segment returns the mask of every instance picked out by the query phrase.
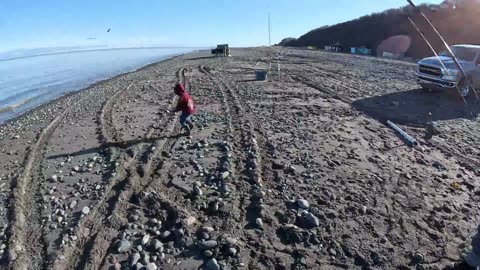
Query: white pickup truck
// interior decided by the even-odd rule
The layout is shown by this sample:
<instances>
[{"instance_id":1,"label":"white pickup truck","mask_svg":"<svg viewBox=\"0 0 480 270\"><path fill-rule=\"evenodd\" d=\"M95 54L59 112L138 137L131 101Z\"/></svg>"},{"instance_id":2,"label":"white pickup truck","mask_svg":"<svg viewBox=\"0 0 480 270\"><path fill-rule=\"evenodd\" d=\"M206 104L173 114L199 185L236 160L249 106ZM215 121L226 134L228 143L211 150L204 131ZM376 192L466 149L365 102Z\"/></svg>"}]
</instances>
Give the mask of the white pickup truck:
<instances>
[{"instance_id":1,"label":"white pickup truck","mask_svg":"<svg viewBox=\"0 0 480 270\"><path fill-rule=\"evenodd\" d=\"M480 88L480 46L474 45L452 45L451 49L465 72L467 76L465 77L455 64L451 55L447 52L442 52L437 58L436 56L422 59L418 63L417 72L416 70L417 81L422 88L427 91L436 90L446 90L457 89L457 85L461 94L465 97L472 93L471 86L475 87L475 90Z\"/></svg>"}]
</instances>

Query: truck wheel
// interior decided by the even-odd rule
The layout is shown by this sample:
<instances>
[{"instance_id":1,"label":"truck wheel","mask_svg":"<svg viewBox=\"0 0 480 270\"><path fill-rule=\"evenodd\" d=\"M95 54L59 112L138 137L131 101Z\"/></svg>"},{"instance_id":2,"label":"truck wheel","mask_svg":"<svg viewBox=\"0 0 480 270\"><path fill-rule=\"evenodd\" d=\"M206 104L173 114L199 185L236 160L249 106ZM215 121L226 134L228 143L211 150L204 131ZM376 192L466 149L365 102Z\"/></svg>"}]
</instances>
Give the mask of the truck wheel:
<instances>
[{"instance_id":1,"label":"truck wheel","mask_svg":"<svg viewBox=\"0 0 480 270\"><path fill-rule=\"evenodd\" d=\"M464 98L469 96L473 92L471 88L471 80L469 79L465 79L459 84L458 88L459 86L460 93Z\"/></svg>"}]
</instances>

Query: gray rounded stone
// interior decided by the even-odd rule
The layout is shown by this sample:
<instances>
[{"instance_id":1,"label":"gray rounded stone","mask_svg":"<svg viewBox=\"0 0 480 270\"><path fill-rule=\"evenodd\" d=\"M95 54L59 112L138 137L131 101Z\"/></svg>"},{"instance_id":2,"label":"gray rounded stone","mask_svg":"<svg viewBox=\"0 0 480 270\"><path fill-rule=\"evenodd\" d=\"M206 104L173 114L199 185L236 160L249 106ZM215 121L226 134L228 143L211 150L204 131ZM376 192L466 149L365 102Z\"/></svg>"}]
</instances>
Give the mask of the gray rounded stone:
<instances>
[{"instance_id":1,"label":"gray rounded stone","mask_svg":"<svg viewBox=\"0 0 480 270\"><path fill-rule=\"evenodd\" d=\"M84 208L83 206L82 213L82 214L86 215L89 214L90 210L91 209L87 206L85 206Z\"/></svg>"},{"instance_id":2,"label":"gray rounded stone","mask_svg":"<svg viewBox=\"0 0 480 270\"><path fill-rule=\"evenodd\" d=\"M306 225L309 227L313 228L315 227L319 227L320 225L319 219L314 215L311 213L307 213L305 216Z\"/></svg>"},{"instance_id":3,"label":"gray rounded stone","mask_svg":"<svg viewBox=\"0 0 480 270\"><path fill-rule=\"evenodd\" d=\"M117 243L117 252L120 253L124 253L128 251L131 247L131 245L129 241L125 240L122 240Z\"/></svg>"},{"instance_id":4,"label":"gray rounded stone","mask_svg":"<svg viewBox=\"0 0 480 270\"><path fill-rule=\"evenodd\" d=\"M149 263L146 265L146 269L149 270L157 270L158 268L155 263Z\"/></svg>"},{"instance_id":5,"label":"gray rounded stone","mask_svg":"<svg viewBox=\"0 0 480 270\"><path fill-rule=\"evenodd\" d=\"M139 253L135 253L131 258L131 264L130 264L132 267L137 264L138 261L140 260L141 256Z\"/></svg>"},{"instance_id":6,"label":"gray rounded stone","mask_svg":"<svg viewBox=\"0 0 480 270\"><path fill-rule=\"evenodd\" d=\"M205 257L209 258L213 256L213 252L210 250L205 250L203 253Z\"/></svg>"},{"instance_id":7,"label":"gray rounded stone","mask_svg":"<svg viewBox=\"0 0 480 270\"><path fill-rule=\"evenodd\" d=\"M215 248L218 244L217 241L213 240L210 240L206 241L200 242L199 241L198 246L201 250L211 249Z\"/></svg>"},{"instance_id":8,"label":"gray rounded stone","mask_svg":"<svg viewBox=\"0 0 480 270\"><path fill-rule=\"evenodd\" d=\"M159 251L163 251L163 246L162 242L157 239L153 239L151 242L151 246L154 250Z\"/></svg>"},{"instance_id":9,"label":"gray rounded stone","mask_svg":"<svg viewBox=\"0 0 480 270\"><path fill-rule=\"evenodd\" d=\"M304 209L308 209L310 206L309 202L307 200L303 199L299 199L296 201L298 206L299 207Z\"/></svg>"},{"instance_id":10,"label":"gray rounded stone","mask_svg":"<svg viewBox=\"0 0 480 270\"><path fill-rule=\"evenodd\" d=\"M141 241L142 245L146 245L149 241L150 240L150 236L147 234L144 236L143 237Z\"/></svg>"},{"instance_id":11,"label":"gray rounded stone","mask_svg":"<svg viewBox=\"0 0 480 270\"><path fill-rule=\"evenodd\" d=\"M234 248L229 248L228 250L228 254L232 256L235 256L237 254L237 250Z\"/></svg>"},{"instance_id":12,"label":"gray rounded stone","mask_svg":"<svg viewBox=\"0 0 480 270\"><path fill-rule=\"evenodd\" d=\"M220 270L220 266L215 258L211 258L213 259L208 260L205 266L207 270Z\"/></svg>"}]
</instances>

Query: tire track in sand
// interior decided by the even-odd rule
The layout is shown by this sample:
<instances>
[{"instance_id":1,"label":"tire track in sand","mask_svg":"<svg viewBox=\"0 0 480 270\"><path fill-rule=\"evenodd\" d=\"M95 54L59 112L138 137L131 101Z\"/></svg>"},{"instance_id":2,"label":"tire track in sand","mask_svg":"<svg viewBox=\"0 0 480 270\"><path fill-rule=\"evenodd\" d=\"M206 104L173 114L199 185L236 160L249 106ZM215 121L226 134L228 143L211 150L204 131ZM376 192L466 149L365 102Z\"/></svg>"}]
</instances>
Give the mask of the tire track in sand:
<instances>
[{"instance_id":1,"label":"tire track in sand","mask_svg":"<svg viewBox=\"0 0 480 270\"><path fill-rule=\"evenodd\" d=\"M118 91L109 99L102 108L100 116L101 133L102 135L101 139L103 144L107 145L110 143L116 143L121 142L120 136L114 125L113 120L113 108L118 97L124 93L129 91L131 87L136 83L132 82L124 89Z\"/></svg>"},{"instance_id":2,"label":"tire track in sand","mask_svg":"<svg viewBox=\"0 0 480 270\"><path fill-rule=\"evenodd\" d=\"M36 220L40 223L39 210L34 206L37 199L37 195L30 196L26 194L37 194L40 183L36 183L32 182L33 172L38 168L39 160L50 137L59 124L69 112L72 105L68 105L66 109L44 128L40 133L37 140L26 156L23 167L24 171L14 181L14 189L12 193L12 197L13 203L10 209L11 223L9 231L9 239L8 243L10 264L12 269L19 269L23 270L34 265L31 257L27 256L27 249L35 248L36 254L40 253L42 258L45 256L43 243L37 243L43 240L41 234L43 230L32 230L32 228L27 226L27 216L29 221Z\"/></svg>"},{"instance_id":3,"label":"tire track in sand","mask_svg":"<svg viewBox=\"0 0 480 270\"><path fill-rule=\"evenodd\" d=\"M111 194L104 205L95 218L91 218L92 225L88 228L85 228L85 233L91 235L84 238L82 248L77 248L75 252L71 252L71 257L66 264L61 261L56 262L53 269L100 269L102 266L109 247L112 241L116 236L119 229L125 222L125 216L127 209L130 204L130 199L133 194L145 186L145 181L150 180L144 176L149 176L152 165L157 153L163 150L167 144L168 140L168 135L157 140L153 143L142 143L137 145L125 168L125 175L114 190L115 192ZM169 119L166 130L169 135L174 129L174 119ZM186 69L182 68L177 73L179 81L185 82L184 73ZM152 133L152 138L156 134Z\"/></svg>"},{"instance_id":4,"label":"tire track in sand","mask_svg":"<svg viewBox=\"0 0 480 270\"><path fill-rule=\"evenodd\" d=\"M242 231L246 229L245 237L248 239L247 244L250 254L245 257L250 257L249 266L254 267L258 262L256 256L251 256L252 251L258 251L258 246L249 244L256 241L249 241L254 240L257 236L252 232L257 232L261 234L263 230L274 230L270 225L272 220L269 216L266 201L267 195L263 180L263 168L270 159L263 159L264 155L260 146L264 145L267 140L259 133L255 129L261 128L255 117L245 110L242 104L249 105L239 97L228 83L221 78L213 74L204 68L203 70L217 86L219 90L225 98L226 102L232 104L234 108L234 120L233 124L237 132L241 132L241 141L237 142L244 147L239 154L243 159L243 175L248 183L247 191L248 199L243 198L240 204L243 210L242 223ZM264 223L261 227L257 223L259 219ZM250 232L249 231L256 228L261 228L260 232L257 230ZM236 235L243 234L240 232L232 232ZM266 241L272 241L267 238Z\"/></svg>"},{"instance_id":5,"label":"tire track in sand","mask_svg":"<svg viewBox=\"0 0 480 270\"><path fill-rule=\"evenodd\" d=\"M118 199L118 195L121 190L125 188L127 172L134 164L136 153L140 151L140 147L131 147L128 142L119 141L111 142L113 134L117 134L113 123L112 110L121 95L127 92L133 86L144 82L144 81L130 83L128 87L117 92L104 103L98 115L97 123L100 123L99 130L99 140L100 144L108 148L108 156L110 156L110 161L123 160L124 162L122 166L115 166L112 171L116 171L116 175L109 180L110 184L106 187L105 194L91 211L89 215L82 219L75 233L77 240L73 246L66 246L63 250L64 260L56 260L47 262L48 268L61 269L72 269L79 259L84 249L91 243L92 237L98 230L104 220L106 211L112 207L112 203ZM152 133L146 135L147 140L151 138Z\"/></svg>"}]
</instances>

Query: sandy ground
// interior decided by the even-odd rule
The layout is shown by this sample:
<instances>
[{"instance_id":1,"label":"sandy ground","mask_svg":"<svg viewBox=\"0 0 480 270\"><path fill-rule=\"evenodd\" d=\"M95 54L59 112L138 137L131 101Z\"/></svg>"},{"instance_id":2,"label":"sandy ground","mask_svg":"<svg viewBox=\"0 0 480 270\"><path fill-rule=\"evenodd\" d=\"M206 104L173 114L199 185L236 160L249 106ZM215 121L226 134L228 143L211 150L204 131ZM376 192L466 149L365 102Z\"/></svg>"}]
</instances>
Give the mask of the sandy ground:
<instances>
[{"instance_id":1,"label":"sandy ground","mask_svg":"<svg viewBox=\"0 0 480 270\"><path fill-rule=\"evenodd\" d=\"M435 269L450 268L461 259L479 222L479 142L478 105L473 102L465 107L453 93L423 93L415 83L413 63L284 48L233 49L231 58L211 58L205 53L190 54L159 63L97 84L87 89L49 103L0 127L0 242L3 267L18 269L412 269ZM197 105L196 126L190 137L182 136L177 117L166 113L177 103L171 87L178 81L185 82ZM384 123L392 120L417 139L420 145L411 149ZM268 81L254 81L254 69L267 66L271 58L273 65Z\"/></svg>"}]
</instances>

